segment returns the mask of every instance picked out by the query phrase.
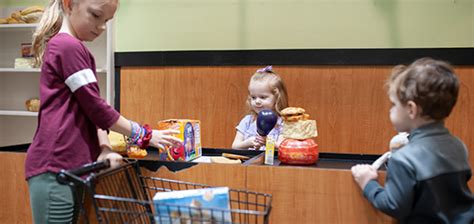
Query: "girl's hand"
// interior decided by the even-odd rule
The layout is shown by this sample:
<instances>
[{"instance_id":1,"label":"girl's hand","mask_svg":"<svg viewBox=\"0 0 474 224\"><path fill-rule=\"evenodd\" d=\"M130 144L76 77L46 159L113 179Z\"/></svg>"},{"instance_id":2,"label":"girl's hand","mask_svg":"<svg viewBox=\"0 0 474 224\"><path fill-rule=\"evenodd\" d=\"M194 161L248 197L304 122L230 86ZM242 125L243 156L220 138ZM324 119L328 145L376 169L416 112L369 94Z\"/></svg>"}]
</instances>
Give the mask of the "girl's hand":
<instances>
[{"instance_id":1,"label":"girl's hand","mask_svg":"<svg viewBox=\"0 0 474 224\"><path fill-rule=\"evenodd\" d=\"M150 146L152 146L156 148L159 148L164 149L165 146L170 146L175 145L182 144L181 140L178 138L174 136L171 135L176 134L177 134L181 133L177 130L173 130L169 129L167 130L153 130L152 135L152 137L150 141Z\"/></svg>"},{"instance_id":2,"label":"girl's hand","mask_svg":"<svg viewBox=\"0 0 474 224\"><path fill-rule=\"evenodd\" d=\"M123 161L123 157L119 154L115 152L113 152L110 148L106 147L102 147L102 151L97 160L98 161L102 161L109 160L110 164L110 168L114 168L119 166L122 162Z\"/></svg>"},{"instance_id":3,"label":"girl's hand","mask_svg":"<svg viewBox=\"0 0 474 224\"><path fill-rule=\"evenodd\" d=\"M261 136L257 134L254 138L253 145L255 149L259 149L260 147L265 145L266 143L266 137Z\"/></svg>"},{"instance_id":4,"label":"girl's hand","mask_svg":"<svg viewBox=\"0 0 474 224\"><path fill-rule=\"evenodd\" d=\"M354 179L363 191L365 187L370 180L377 179L378 175L377 172L371 165L367 164L360 164L353 166L351 169Z\"/></svg>"}]
</instances>

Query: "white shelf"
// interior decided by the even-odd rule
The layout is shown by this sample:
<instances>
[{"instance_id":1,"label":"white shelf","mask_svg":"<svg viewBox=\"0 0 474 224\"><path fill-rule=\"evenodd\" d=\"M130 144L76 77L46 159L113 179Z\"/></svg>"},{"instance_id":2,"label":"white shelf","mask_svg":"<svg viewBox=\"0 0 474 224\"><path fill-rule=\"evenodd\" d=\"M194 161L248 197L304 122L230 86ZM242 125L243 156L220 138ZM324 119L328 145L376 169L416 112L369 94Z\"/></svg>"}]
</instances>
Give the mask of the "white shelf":
<instances>
[{"instance_id":1,"label":"white shelf","mask_svg":"<svg viewBox=\"0 0 474 224\"><path fill-rule=\"evenodd\" d=\"M19 69L15 68L0 68L0 72L40 72L40 69L38 68L17 68Z\"/></svg>"},{"instance_id":2,"label":"white shelf","mask_svg":"<svg viewBox=\"0 0 474 224\"><path fill-rule=\"evenodd\" d=\"M38 112L22 111L6 110L0 110L0 115L15 116L38 116Z\"/></svg>"},{"instance_id":3,"label":"white shelf","mask_svg":"<svg viewBox=\"0 0 474 224\"><path fill-rule=\"evenodd\" d=\"M12 72L25 73L30 72L34 73L42 71L39 69L41 68L22 68L18 69L14 68L0 68L0 72ZM97 71L95 72L100 73L105 73L108 71L104 68L100 68L95 70Z\"/></svg>"},{"instance_id":4,"label":"white shelf","mask_svg":"<svg viewBox=\"0 0 474 224\"><path fill-rule=\"evenodd\" d=\"M35 23L33 24L0 24L0 29L9 29L14 28L12 29L25 28L36 28L37 24Z\"/></svg>"},{"instance_id":5,"label":"white shelf","mask_svg":"<svg viewBox=\"0 0 474 224\"><path fill-rule=\"evenodd\" d=\"M35 98L39 98L40 74L42 69L38 68L14 68L14 62L16 58L21 57L21 43L31 43L33 33L39 24L0 24L0 134L0 146L18 144L31 141L37 126L38 116L38 112L33 112L27 111L24 104L27 99ZM92 42L83 42L91 52L95 59L97 77L99 84L101 95L109 104L113 103L114 68L113 57L113 31L110 22L107 26L106 32ZM8 7L9 3L0 5L0 17L5 17L11 14L8 10L17 10L16 8ZM18 135L14 133L22 133L22 135Z\"/></svg>"},{"instance_id":6,"label":"white shelf","mask_svg":"<svg viewBox=\"0 0 474 224\"><path fill-rule=\"evenodd\" d=\"M37 25L37 23L32 23L28 24L0 24L0 28L35 28Z\"/></svg>"}]
</instances>

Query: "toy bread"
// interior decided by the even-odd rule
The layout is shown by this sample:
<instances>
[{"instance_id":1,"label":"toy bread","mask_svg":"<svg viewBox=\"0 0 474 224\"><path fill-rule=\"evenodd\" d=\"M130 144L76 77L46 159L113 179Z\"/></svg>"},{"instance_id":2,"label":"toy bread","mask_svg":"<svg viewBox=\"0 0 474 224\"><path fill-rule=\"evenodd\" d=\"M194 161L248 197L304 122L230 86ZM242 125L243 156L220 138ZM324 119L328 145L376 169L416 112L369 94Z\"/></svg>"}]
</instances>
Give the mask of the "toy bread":
<instances>
[{"instance_id":1,"label":"toy bread","mask_svg":"<svg viewBox=\"0 0 474 224\"><path fill-rule=\"evenodd\" d=\"M24 22L24 21L13 18L9 17L11 18L8 18L6 19L8 24L23 24L27 22Z\"/></svg>"},{"instance_id":2,"label":"toy bread","mask_svg":"<svg viewBox=\"0 0 474 224\"><path fill-rule=\"evenodd\" d=\"M288 107L283 109L280 113L284 120L282 136L285 138L302 140L310 138L317 137L318 133L317 134L316 121L314 120L308 120L309 116L303 108L297 107Z\"/></svg>"},{"instance_id":3,"label":"toy bread","mask_svg":"<svg viewBox=\"0 0 474 224\"><path fill-rule=\"evenodd\" d=\"M233 154L227 153L222 153L222 156L226 158L233 159L246 160L250 159L249 157L240 155Z\"/></svg>"},{"instance_id":4,"label":"toy bread","mask_svg":"<svg viewBox=\"0 0 474 224\"><path fill-rule=\"evenodd\" d=\"M147 156L147 152L146 149L141 149L137 146L131 146L127 149L127 153L128 157L133 158L143 158Z\"/></svg>"},{"instance_id":5,"label":"toy bread","mask_svg":"<svg viewBox=\"0 0 474 224\"><path fill-rule=\"evenodd\" d=\"M291 122L295 122L301 120L307 120L309 117L309 115L304 112L306 111L302 108L298 107L288 107L284 109L280 112L280 113L284 121Z\"/></svg>"},{"instance_id":6,"label":"toy bread","mask_svg":"<svg viewBox=\"0 0 474 224\"><path fill-rule=\"evenodd\" d=\"M408 133L404 132L400 132L391 139L389 145L389 149L391 150L398 149L402 147L408 143Z\"/></svg>"},{"instance_id":7,"label":"toy bread","mask_svg":"<svg viewBox=\"0 0 474 224\"><path fill-rule=\"evenodd\" d=\"M26 22L27 23L34 23L39 22L39 21L41 18L43 14L42 10L41 12L35 12L28 14L20 16L20 18L21 20Z\"/></svg>"},{"instance_id":8,"label":"toy bread","mask_svg":"<svg viewBox=\"0 0 474 224\"><path fill-rule=\"evenodd\" d=\"M44 12L44 8L40 6L31 6L29 7L28 7L20 11L20 14L24 16L25 15L26 15L38 12Z\"/></svg>"},{"instance_id":9,"label":"toy bread","mask_svg":"<svg viewBox=\"0 0 474 224\"><path fill-rule=\"evenodd\" d=\"M11 13L10 17L0 19L0 24L15 24L34 23L39 22L44 12L44 8L40 6L33 6L29 7L24 9L25 10L17 11Z\"/></svg>"},{"instance_id":10,"label":"toy bread","mask_svg":"<svg viewBox=\"0 0 474 224\"><path fill-rule=\"evenodd\" d=\"M112 147L112 150L121 154L125 154L126 152L126 143L123 135L119 133L112 131L110 131L110 133L108 135L110 143Z\"/></svg>"},{"instance_id":11,"label":"toy bread","mask_svg":"<svg viewBox=\"0 0 474 224\"><path fill-rule=\"evenodd\" d=\"M210 159L212 163L216 163L233 164L241 164L241 161L240 160L236 160L230 159L223 157L211 157L211 159Z\"/></svg>"},{"instance_id":12,"label":"toy bread","mask_svg":"<svg viewBox=\"0 0 474 224\"><path fill-rule=\"evenodd\" d=\"M315 137L318 135L316 127L316 121L314 120L299 120L301 121L291 122L284 122L283 126L283 130L282 134L284 138L295 139L302 140Z\"/></svg>"},{"instance_id":13,"label":"toy bread","mask_svg":"<svg viewBox=\"0 0 474 224\"><path fill-rule=\"evenodd\" d=\"M34 98L27 100L25 103L26 109L29 111L34 112L38 112L40 107L40 100L36 98Z\"/></svg>"}]
</instances>

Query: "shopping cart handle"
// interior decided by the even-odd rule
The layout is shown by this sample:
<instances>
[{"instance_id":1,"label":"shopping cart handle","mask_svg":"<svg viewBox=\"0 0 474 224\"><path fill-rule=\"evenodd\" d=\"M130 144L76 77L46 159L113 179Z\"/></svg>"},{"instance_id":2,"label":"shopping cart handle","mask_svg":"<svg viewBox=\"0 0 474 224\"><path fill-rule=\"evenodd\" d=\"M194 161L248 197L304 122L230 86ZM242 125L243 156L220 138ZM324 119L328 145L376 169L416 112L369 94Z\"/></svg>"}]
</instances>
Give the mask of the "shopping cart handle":
<instances>
[{"instance_id":1,"label":"shopping cart handle","mask_svg":"<svg viewBox=\"0 0 474 224\"><path fill-rule=\"evenodd\" d=\"M68 172L77 176L82 176L89 173L94 172L100 171L100 170L109 168L110 166L110 162L107 158L107 160L101 161L100 162L98 161L88 164L85 165L79 168L71 170Z\"/></svg>"},{"instance_id":2,"label":"shopping cart handle","mask_svg":"<svg viewBox=\"0 0 474 224\"><path fill-rule=\"evenodd\" d=\"M96 172L110 167L110 162L108 159L103 161L98 161L91 163L85 165L79 168L68 170L62 170L58 173L57 178L58 182L65 184L69 182L69 177L76 178L78 178L84 175L92 172Z\"/></svg>"}]
</instances>

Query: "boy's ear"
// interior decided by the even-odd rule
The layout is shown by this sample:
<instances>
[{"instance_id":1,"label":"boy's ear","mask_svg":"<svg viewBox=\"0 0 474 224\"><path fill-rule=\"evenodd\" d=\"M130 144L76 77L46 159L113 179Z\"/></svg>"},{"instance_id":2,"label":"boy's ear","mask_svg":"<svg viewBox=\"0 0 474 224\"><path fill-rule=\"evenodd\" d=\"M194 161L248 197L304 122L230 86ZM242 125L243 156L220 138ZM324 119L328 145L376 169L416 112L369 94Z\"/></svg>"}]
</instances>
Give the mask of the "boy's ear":
<instances>
[{"instance_id":1,"label":"boy's ear","mask_svg":"<svg viewBox=\"0 0 474 224\"><path fill-rule=\"evenodd\" d=\"M420 113L421 115L421 107L417 105L414 101L408 101L407 104L408 114L411 119L412 119L416 118Z\"/></svg>"}]
</instances>

